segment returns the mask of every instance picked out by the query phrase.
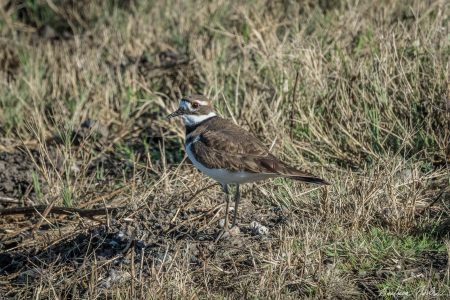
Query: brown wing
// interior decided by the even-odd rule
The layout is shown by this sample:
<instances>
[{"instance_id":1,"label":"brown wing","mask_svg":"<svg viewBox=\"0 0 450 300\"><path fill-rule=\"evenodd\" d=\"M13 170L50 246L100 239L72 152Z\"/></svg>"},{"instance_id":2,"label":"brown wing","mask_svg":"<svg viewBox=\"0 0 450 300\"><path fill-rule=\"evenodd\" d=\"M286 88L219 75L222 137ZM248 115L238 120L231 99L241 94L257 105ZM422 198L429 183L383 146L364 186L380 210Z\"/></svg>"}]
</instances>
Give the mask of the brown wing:
<instances>
[{"instance_id":1,"label":"brown wing","mask_svg":"<svg viewBox=\"0 0 450 300\"><path fill-rule=\"evenodd\" d=\"M266 147L261 142L248 132L229 121L221 118L217 118L207 123L202 129L199 129L199 138L192 144L191 149L199 161L201 163L209 168L217 168L226 169L233 172L242 171L256 173L275 174L299 180L318 183L325 183L320 179L289 166L272 155Z\"/></svg>"},{"instance_id":2,"label":"brown wing","mask_svg":"<svg viewBox=\"0 0 450 300\"><path fill-rule=\"evenodd\" d=\"M220 151L225 151L232 154L250 154L264 157L270 155L269 151L266 146L257 139L252 134L228 120L221 118L215 118L206 124L207 125L201 133L201 141L208 147Z\"/></svg>"},{"instance_id":3,"label":"brown wing","mask_svg":"<svg viewBox=\"0 0 450 300\"><path fill-rule=\"evenodd\" d=\"M255 173L260 173L277 174L274 168L277 161L274 157L269 154L267 155L261 155L245 154L237 152L219 150L207 145L212 140L206 140L202 136L190 147L199 162L209 168L226 169L233 172L244 171ZM237 145L233 144L234 146L238 147Z\"/></svg>"}]
</instances>

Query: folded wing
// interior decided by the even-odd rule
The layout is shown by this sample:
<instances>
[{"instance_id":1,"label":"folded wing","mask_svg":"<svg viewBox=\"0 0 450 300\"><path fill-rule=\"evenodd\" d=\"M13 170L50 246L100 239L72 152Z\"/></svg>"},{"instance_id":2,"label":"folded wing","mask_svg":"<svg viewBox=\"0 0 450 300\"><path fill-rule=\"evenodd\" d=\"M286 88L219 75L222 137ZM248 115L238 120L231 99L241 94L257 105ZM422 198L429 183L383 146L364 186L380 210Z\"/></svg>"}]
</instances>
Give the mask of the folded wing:
<instances>
[{"instance_id":1,"label":"folded wing","mask_svg":"<svg viewBox=\"0 0 450 300\"><path fill-rule=\"evenodd\" d=\"M211 122L207 128L201 132L198 139L192 144L191 149L199 161L208 168L217 169L226 169L232 172L244 171L254 173L271 174L277 176L290 178L296 180L320 184L327 184L327 182L319 178L290 166L273 156L265 146L261 142L248 132L232 123L222 119L221 122Z\"/></svg>"}]
</instances>

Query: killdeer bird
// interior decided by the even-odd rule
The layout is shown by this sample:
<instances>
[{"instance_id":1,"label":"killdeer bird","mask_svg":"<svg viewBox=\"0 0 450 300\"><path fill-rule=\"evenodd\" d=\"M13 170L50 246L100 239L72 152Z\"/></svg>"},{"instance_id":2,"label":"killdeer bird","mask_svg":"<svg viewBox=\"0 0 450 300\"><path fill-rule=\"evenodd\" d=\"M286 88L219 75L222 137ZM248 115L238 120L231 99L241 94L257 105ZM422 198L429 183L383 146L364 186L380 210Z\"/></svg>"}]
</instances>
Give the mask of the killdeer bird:
<instances>
[{"instance_id":1,"label":"killdeer bird","mask_svg":"<svg viewBox=\"0 0 450 300\"><path fill-rule=\"evenodd\" d=\"M247 131L241 128L230 121L217 116L210 101L204 95L191 95L180 100L179 108L166 117L170 119L177 116L182 116L184 122L186 134L185 147L188 157L196 168L222 185L226 198L226 206L224 230L228 232L229 193L228 186L233 184L237 186L234 198L235 205L232 227L236 226L236 221L240 196L240 184L247 183L277 177L283 177L310 183L321 184L329 184L324 180L304 172L288 165L275 157L260 141Z\"/></svg>"}]
</instances>

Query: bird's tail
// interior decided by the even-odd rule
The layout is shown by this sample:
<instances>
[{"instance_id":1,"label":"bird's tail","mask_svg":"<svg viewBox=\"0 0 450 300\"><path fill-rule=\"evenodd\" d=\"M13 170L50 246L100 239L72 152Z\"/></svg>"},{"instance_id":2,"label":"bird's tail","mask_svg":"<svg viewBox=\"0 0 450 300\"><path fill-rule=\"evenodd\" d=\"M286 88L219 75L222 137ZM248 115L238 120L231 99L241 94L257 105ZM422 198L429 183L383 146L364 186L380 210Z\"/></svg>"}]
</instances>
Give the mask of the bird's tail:
<instances>
[{"instance_id":1,"label":"bird's tail","mask_svg":"<svg viewBox=\"0 0 450 300\"><path fill-rule=\"evenodd\" d=\"M311 183L323 185L331 185L326 180L310 175L305 174L303 175L288 175L284 177L286 177L295 180Z\"/></svg>"},{"instance_id":2,"label":"bird's tail","mask_svg":"<svg viewBox=\"0 0 450 300\"><path fill-rule=\"evenodd\" d=\"M323 185L331 185L327 181L321 178L315 176L306 172L300 170L283 163L284 167L283 177L289 178L295 180L311 183Z\"/></svg>"},{"instance_id":3,"label":"bird's tail","mask_svg":"<svg viewBox=\"0 0 450 300\"><path fill-rule=\"evenodd\" d=\"M329 183L325 180L295 168L279 160L272 156L271 157L258 160L257 163L265 168L265 172L269 174L276 174L279 176L305 182L323 185L329 185Z\"/></svg>"}]
</instances>

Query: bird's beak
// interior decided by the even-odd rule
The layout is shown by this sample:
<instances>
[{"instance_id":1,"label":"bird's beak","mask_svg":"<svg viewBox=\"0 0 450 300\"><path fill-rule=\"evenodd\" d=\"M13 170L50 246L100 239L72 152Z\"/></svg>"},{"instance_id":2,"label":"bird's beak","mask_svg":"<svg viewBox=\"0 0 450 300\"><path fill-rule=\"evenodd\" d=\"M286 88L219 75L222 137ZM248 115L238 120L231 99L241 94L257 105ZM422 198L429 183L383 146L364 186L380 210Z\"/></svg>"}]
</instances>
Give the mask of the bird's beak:
<instances>
[{"instance_id":1,"label":"bird's beak","mask_svg":"<svg viewBox=\"0 0 450 300\"><path fill-rule=\"evenodd\" d=\"M177 116L182 115L186 113L185 109L182 107L179 108L174 112L168 115L167 118L170 119Z\"/></svg>"}]
</instances>

